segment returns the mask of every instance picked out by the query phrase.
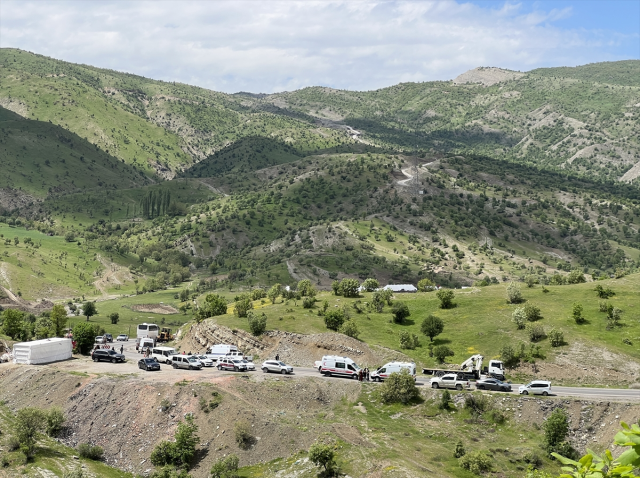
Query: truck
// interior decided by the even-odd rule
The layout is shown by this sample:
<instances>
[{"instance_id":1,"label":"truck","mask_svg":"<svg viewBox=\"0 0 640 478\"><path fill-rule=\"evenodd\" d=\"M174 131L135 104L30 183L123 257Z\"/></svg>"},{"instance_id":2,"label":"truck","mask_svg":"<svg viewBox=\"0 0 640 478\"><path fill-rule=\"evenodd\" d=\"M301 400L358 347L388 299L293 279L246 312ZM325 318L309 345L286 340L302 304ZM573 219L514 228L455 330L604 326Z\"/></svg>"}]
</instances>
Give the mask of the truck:
<instances>
[{"instance_id":1,"label":"truck","mask_svg":"<svg viewBox=\"0 0 640 478\"><path fill-rule=\"evenodd\" d=\"M459 391L465 389L469 389L470 385L468 380L459 378L457 373L451 373L449 374L444 374L443 376L439 376L433 377L430 381L431 387L436 389L440 388L455 389Z\"/></svg>"},{"instance_id":2,"label":"truck","mask_svg":"<svg viewBox=\"0 0 640 478\"><path fill-rule=\"evenodd\" d=\"M216 344L208 348L205 355L215 361L223 357L229 357L242 359L246 358L247 360L251 361L253 357L251 356L245 356L242 352L238 350L237 346L228 344Z\"/></svg>"},{"instance_id":3,"label":"truck","mask_svg":"<svg viewBox=\"0 0 640 478\"><path fill-rule=\"evenodd\" d=\"M460 379L479 379L484 376L496 378L500 380L504 380L504 366L502 361L496 360L490 360L488 366L483 367L484 356L477 354L472 356L456 368L455 366L446 369L428 368L423 368L423 374L441 377L447 374L455 374Z\"/></svg>"},{"instance_id":4,"label":"truck","mask_svg":"<svg viewBox=\"0 0 640 478\"><path fill-rule=\"evenodd\" d=\"M174 335L172 335L171 330L170 328L164 327L163 327L158 335L157 340L157 342L168 342L174 339Z\"/></svg>"}]
</instances>

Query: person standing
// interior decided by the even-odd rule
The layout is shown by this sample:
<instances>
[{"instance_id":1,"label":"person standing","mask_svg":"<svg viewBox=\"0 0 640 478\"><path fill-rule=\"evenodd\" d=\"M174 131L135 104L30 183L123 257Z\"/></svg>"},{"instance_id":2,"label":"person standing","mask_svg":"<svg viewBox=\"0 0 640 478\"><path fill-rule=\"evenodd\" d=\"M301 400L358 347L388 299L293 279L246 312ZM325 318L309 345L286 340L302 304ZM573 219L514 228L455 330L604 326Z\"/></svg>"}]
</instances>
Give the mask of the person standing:
<instances>
[{"instance_id":1,"label":"person standing","mask_svg":"<svg viewBox=\"0 0 640 478\"><path fill-rule=\"evenodd\" d=\"M277 361L279 361L280 360L279 355L280 354L276 354L275 359Z\"/></svg>"},{"instance_id":2,"label":"person standing","mask_svg":"<svg viewBox=\"0 0 640 478\"><path fill-rule=\"evenodd\" d=\"M123 353L123 349L124 351L123 345L121 345L120 352L122 355Z\"/></svg>"}]
</instances>

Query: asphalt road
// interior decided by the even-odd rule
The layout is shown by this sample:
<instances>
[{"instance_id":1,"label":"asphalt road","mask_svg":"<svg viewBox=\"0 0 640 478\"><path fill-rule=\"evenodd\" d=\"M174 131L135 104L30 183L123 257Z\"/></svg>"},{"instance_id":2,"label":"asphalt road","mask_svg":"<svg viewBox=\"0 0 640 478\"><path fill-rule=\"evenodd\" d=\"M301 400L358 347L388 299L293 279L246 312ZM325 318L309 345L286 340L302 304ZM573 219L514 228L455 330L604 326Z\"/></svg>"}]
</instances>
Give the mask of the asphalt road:
<instances>
[{"instance_id":1,"label":"asphalt road","mask_svg":"<svg viewBox=\"0 0 640 478\"><path fill-rule=\"evenodd\" d=\"M552 385L552 392L549 396L564 397L570 397L594 400L631 401L640 401L640 390L629 389L569 387L556 386ZM122 364L94 363L89 360L87 365L91 364L91 369L96 369L105 372L131 373L137 371L144 374L146 379L147 373L137 369L137 362L143 356L135 351L135 341L115 342L111 345L116 346L116 351L120 352L120 346L124 344L124 353L127 358L127 363ZM183 379L185 373L192 375L195 380L208 378L214 376L221 376L235 373L219 371L215 368L205 368L199 371L179 370L180 373L169 366L161 364L161 372L148 372L148 374L159 375L165 380L171 380L172 376L178 381ZM286 376L291 378L302 377L313 377L325 380L351 380L347 378L321 376L315 368L294 367L294 374ZM421 387L429 387L431 376L419 374L416 381L417 385ZM255 374L263 375L260 369L260 363L255 363L257 371L245 372L250 375ZM520 384L512 384L512 390L511 395L517 395ZM501 394L506 392L484 392L489 393ZM470 389L475 390L473 384Z\"/></svg>"}]
</instances>

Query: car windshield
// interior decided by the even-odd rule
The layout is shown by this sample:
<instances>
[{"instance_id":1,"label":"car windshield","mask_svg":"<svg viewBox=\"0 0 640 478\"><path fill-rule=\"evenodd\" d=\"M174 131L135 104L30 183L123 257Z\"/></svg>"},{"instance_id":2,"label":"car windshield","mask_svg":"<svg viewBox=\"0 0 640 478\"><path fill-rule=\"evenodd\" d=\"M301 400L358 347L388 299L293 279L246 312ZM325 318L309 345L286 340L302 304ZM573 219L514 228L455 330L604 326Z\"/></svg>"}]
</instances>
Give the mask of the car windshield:
<instances>
[{"instance_id":1,"label":"car windshield","mask_svg":"<svg viewBox=\"0 0 640 478\"><path fill-rule=\"evenodd\" d=\"M233 363L242 363L242 361L240 360L232 360Z\"/></svg>"},{"instance_id":2,"label":"car windshield","mask_svg":"<svg viewBox=\"0 0 640 478\"><path fill-rule=\"evenodd\" d=\"M251 363L249 361L245 359L246 360L242 360L242 362L246 364Z\"/></svg>"},{"instance_id":3,"label":"car windshield","mask_svg":"<svg viewBox=\"0 0 640 478\"><path fill-rule=\"evenodd\" d=\"M108 354L111 355L116 355L116 352L112 350L108 350Z\"/></svg>"},{"instance_id":4,"label":"car windshield","mask_svg":"<svg viewBox=\"0 0 640 478\"><path fill-rule=\"evenodd\" d=\"M195 356L196 358L204 360L208 360L209 359L205 356L197 355L199 356Z\"/></svg>"},{"instance_id":5,"label":"car windshield","mask_svg":"<svg viewBox=\"0 0 640 478\"><path fill-rule=\"evenodd\" d=\"M197 359L193 357L189 357L188 360L190 362L197 362Z\"/></svg>"},{"instance_id":6,"label":"car windshield","mask_svg":"<svg viewBox=\"0 0 640 478\"><path fill-rule=\"evenodd\" d=\"M148 359L143 359L145 363L155 363L155 360L147 358Z\"/></svg>"},{"instance_id":7,"label":"car windshield","mask_svg":"<svg viewBox=\"0 0 640 478\"><path fill-rule=\"evenodd\" d=\"M358 370L361 368L355 363L350 364L357 370Z\"/></svg>"},{"instance_id":8,"label":"car windshield","mask_svg":"<svg viewBox=\"0 0 640 478\"><path fill-rule=\"evenodd\" d=\"M279 362L278 361L279 365L287 367L285 366L287 365L283 362Z\"/></svg>"}]
</instances>

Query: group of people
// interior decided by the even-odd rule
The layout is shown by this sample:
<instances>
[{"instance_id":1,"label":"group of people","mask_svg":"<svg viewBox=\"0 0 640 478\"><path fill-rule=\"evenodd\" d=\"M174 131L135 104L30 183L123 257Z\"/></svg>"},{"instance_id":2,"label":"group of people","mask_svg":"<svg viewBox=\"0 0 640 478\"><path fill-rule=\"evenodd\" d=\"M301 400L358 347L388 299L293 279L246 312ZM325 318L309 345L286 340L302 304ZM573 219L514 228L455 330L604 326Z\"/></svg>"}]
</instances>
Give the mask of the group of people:
<instances>
[{"instance_id":1,"label":"group of people","mask_svg":"<svg viewBox=\"0 0 640 478\"><path fill-rule=\"evenodd\" d=\"M361 382L365 381L369 381L369 373L370 373L368 368L363 368L365 369L359 369L358 374L358 380Z\"/></svg>"},{"instance_id":2,"label":"group of people","mask_svg":"<svg viewBox=\"0 0 640 478\"><path fill-rule=\"evenodd\" d=\"M94 348L94 350L103 349L116 351L116 350L115 346L111 346L107 344L104 345L96 344ZM123 352L124 348L122 344L120 348L120 353L123 354Z\"/></svg>"}]
</instances>

